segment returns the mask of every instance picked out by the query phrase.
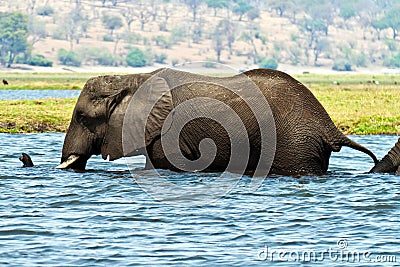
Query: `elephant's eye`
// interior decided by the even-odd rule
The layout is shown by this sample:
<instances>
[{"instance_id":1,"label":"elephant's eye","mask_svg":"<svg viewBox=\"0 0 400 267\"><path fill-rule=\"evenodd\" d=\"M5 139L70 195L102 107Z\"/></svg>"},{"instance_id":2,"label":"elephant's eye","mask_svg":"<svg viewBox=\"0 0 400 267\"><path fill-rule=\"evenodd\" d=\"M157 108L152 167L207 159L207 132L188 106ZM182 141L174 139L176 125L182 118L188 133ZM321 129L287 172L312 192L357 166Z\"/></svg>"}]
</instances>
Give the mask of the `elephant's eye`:
<instances>
[{"instance_id":1,"label":"elephant's eye","mask_svg":"<svg viewBox=\"0 0 400 267\"><path fill-rule=\"evenodd\" d=\"M87 115L86 113L82 112L77 112L77 122L83 126L84 127L88 129L92 132L95 132L97 125L98 127L99 121L98 123L98 118L93 118Z\"/></svg>"},{"instance_id":2,"label":"elephant's eye","mask_svg":"<svg viewBox=\"0 0 400 267\"><path fill-rule=\"evenodd\" d=\"M77 121L82 124L85 125L88 123L88 119L84 113L80 111L81 112L77 112Z\"/></svg>"}]
</instances>

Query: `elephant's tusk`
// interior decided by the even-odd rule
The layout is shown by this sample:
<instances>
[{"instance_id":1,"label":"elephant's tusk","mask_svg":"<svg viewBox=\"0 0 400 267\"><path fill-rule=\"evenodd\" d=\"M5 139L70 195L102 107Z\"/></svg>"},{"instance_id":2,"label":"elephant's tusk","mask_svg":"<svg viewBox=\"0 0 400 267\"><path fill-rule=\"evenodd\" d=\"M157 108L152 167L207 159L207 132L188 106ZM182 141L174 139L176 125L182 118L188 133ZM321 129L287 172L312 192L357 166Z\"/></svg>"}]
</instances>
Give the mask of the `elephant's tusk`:
<instances>
[{"instance_id":1,"label":"elephant's tusk","mask_svg":"<svg viewBox=\"0 0 400 267\"><path fill-rule=\"evenodd\" d=\"M74 163L79 159L79 156L77 155L70 155L67 160L66 160L56 167L58 169L65 169L72 165Z\"/></svg>"}]
</instances>

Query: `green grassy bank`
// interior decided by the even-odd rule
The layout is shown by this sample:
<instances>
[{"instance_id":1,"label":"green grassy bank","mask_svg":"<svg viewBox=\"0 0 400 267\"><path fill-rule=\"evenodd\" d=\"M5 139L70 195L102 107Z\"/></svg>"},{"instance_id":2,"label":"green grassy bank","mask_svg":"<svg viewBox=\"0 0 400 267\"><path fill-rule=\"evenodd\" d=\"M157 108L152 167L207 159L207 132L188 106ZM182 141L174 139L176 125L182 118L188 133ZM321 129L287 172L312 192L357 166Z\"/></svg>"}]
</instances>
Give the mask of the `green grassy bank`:
<instances>
[{"instance_id":1,"label":"green grassy bank","mask_svg":"<svg viewBox=\"0 0 400 267\"><path fill-rule=\"evenodd\" d=\"M0 80L5 79L10 83L6 86L0 84L0 89L5 89L24 90L24 89L45 90L43 89L50 90L54 89L57 90L76 90L82 89L83 85L89 78L101 75L100 73L41 73L31 72L27 73L23 72L5 72L0 74Z\"/></svg>"},{"instance_id":2,"label":"green grassy bank","mask_svg":"<svg viewBox=\"0 0 400 267\"><path fill-rule=\"evenodd\" d=\"M41 100L0 100L0 133L21 133L44 132L63 132L67 130L76 101L76 99L45 99Z\"/></svg>"},{"instance_id":3,"label":"green grassy bank","mask_svg":"<svg viewBox=\"0 0 400 267\"><path fill-rule=\"evenodd\" d=\"M337 126L346 134L392 134L396 135L400 133L400 75L394 75L326 75L305 74L294 76L310 88L326 109ZM76 99L47 99L43 100L0 100L0 132L12 133L23 132L45 132L54 131L61 132L67 129ZM7 75L15 87L10 86L8 89L72 89L81 88L87 79L100 74L78 73L55 74L51 73L36 73L16 75L9 73ZM24 87L30 84L29 88Z\"/></svg>"}]
</instances>

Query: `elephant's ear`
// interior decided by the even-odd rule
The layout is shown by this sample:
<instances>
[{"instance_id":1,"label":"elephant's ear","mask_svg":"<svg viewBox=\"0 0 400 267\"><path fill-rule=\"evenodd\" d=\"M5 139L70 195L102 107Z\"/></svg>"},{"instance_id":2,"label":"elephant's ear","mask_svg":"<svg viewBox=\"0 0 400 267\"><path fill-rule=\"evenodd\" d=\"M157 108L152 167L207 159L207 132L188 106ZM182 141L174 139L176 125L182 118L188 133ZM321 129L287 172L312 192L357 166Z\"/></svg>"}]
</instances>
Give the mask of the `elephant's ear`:
<instances>
[{"instance_id":1,"label":"elephant's ear","mask_svg":"<svg viewBox=\"0 0 400 267\"><path fill-rule=\"evenodd\" d=\"M156 75L154 75L141 86L140 86L131 99L128 104L125 115L122 130L122 143L124 156L130 156L144 153L141 149L142 149L149 145L156 137L161 135L161 131L164 123L168 115L173 109L173 103L170 89L166 80Z\"/></svg>"}]
</instances>

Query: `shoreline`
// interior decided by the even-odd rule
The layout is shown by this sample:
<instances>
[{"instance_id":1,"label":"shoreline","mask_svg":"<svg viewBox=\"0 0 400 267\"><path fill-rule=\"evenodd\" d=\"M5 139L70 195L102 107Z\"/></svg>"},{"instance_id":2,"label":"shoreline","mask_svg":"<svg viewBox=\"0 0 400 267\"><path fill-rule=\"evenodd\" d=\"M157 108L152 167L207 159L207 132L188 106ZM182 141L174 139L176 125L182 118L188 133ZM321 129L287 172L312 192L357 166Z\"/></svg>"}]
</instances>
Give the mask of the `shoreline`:
<instances>
[{"instance_id":1,"label":"shoreline","mask_svg":"<svg viewBox=\"0 0 400 267\"><path fill-rule=\"evenodd\" d=\"M223 70L231 70L233 73L258 68L257 64L246 69L246 66L238 65L231 65L217 64L219 68L207 68L203 66L204 62L200 61L198 62L189 62L173 66L165 64L156 64L149 66L136 68L132 67L119 67L97 66L83 66L79 67L67 66L42 67L38 66L33 66L21 64L16 64L9 68L0 67L0 74L20 72L24 73L102 73L144 73L153 71L160 68L174 68L201 73L214 73ZM382 74L389 75L400 75L400 68L374 67L358 68L351 71L336 71L324 66L319 67L311 66L296 66L284 64L280 64L277 70L285 72L291 75L298 74L315 74L326 75L341 74L345 75L350 74L365 74L378 75Z\"/></svg>"},{"instance_id":2,"label":"shoreline","mask_svg":"<svg viewBox=\"0 0 400 267\"><path fill-rule=\"evenodd\" d=\"M400 75L394 74L386 75L382 74L378 75L365 74L350 72L344 74L336 72L331 74L323 74L307 73L295 74L294 77L308 87L324 107L338 128L345 134L379 134L400 135L400 130ZM57 99L48 98L33 100L0 100L0 133L7 133L65 132L69 124L76 99L61 98ZM88 78L96 74L92 68L86 72L65 72L61 74L51 72L31 72L27 71L17 72L0 72L0 80L4 77L9 80L9 85L0 85L0 89L13 90L25 89L38 90L44 89L53 90L68 89L80 90ZM139 70L143 72L143 68L128 68L132 70ZM129 70L124 68L110 69L111 70ZM102 67L96 71L106 71ZM217 69L210 69L216 74ZM39 71L41 68L34 68Z\"/></svg>"}]
</instances>

